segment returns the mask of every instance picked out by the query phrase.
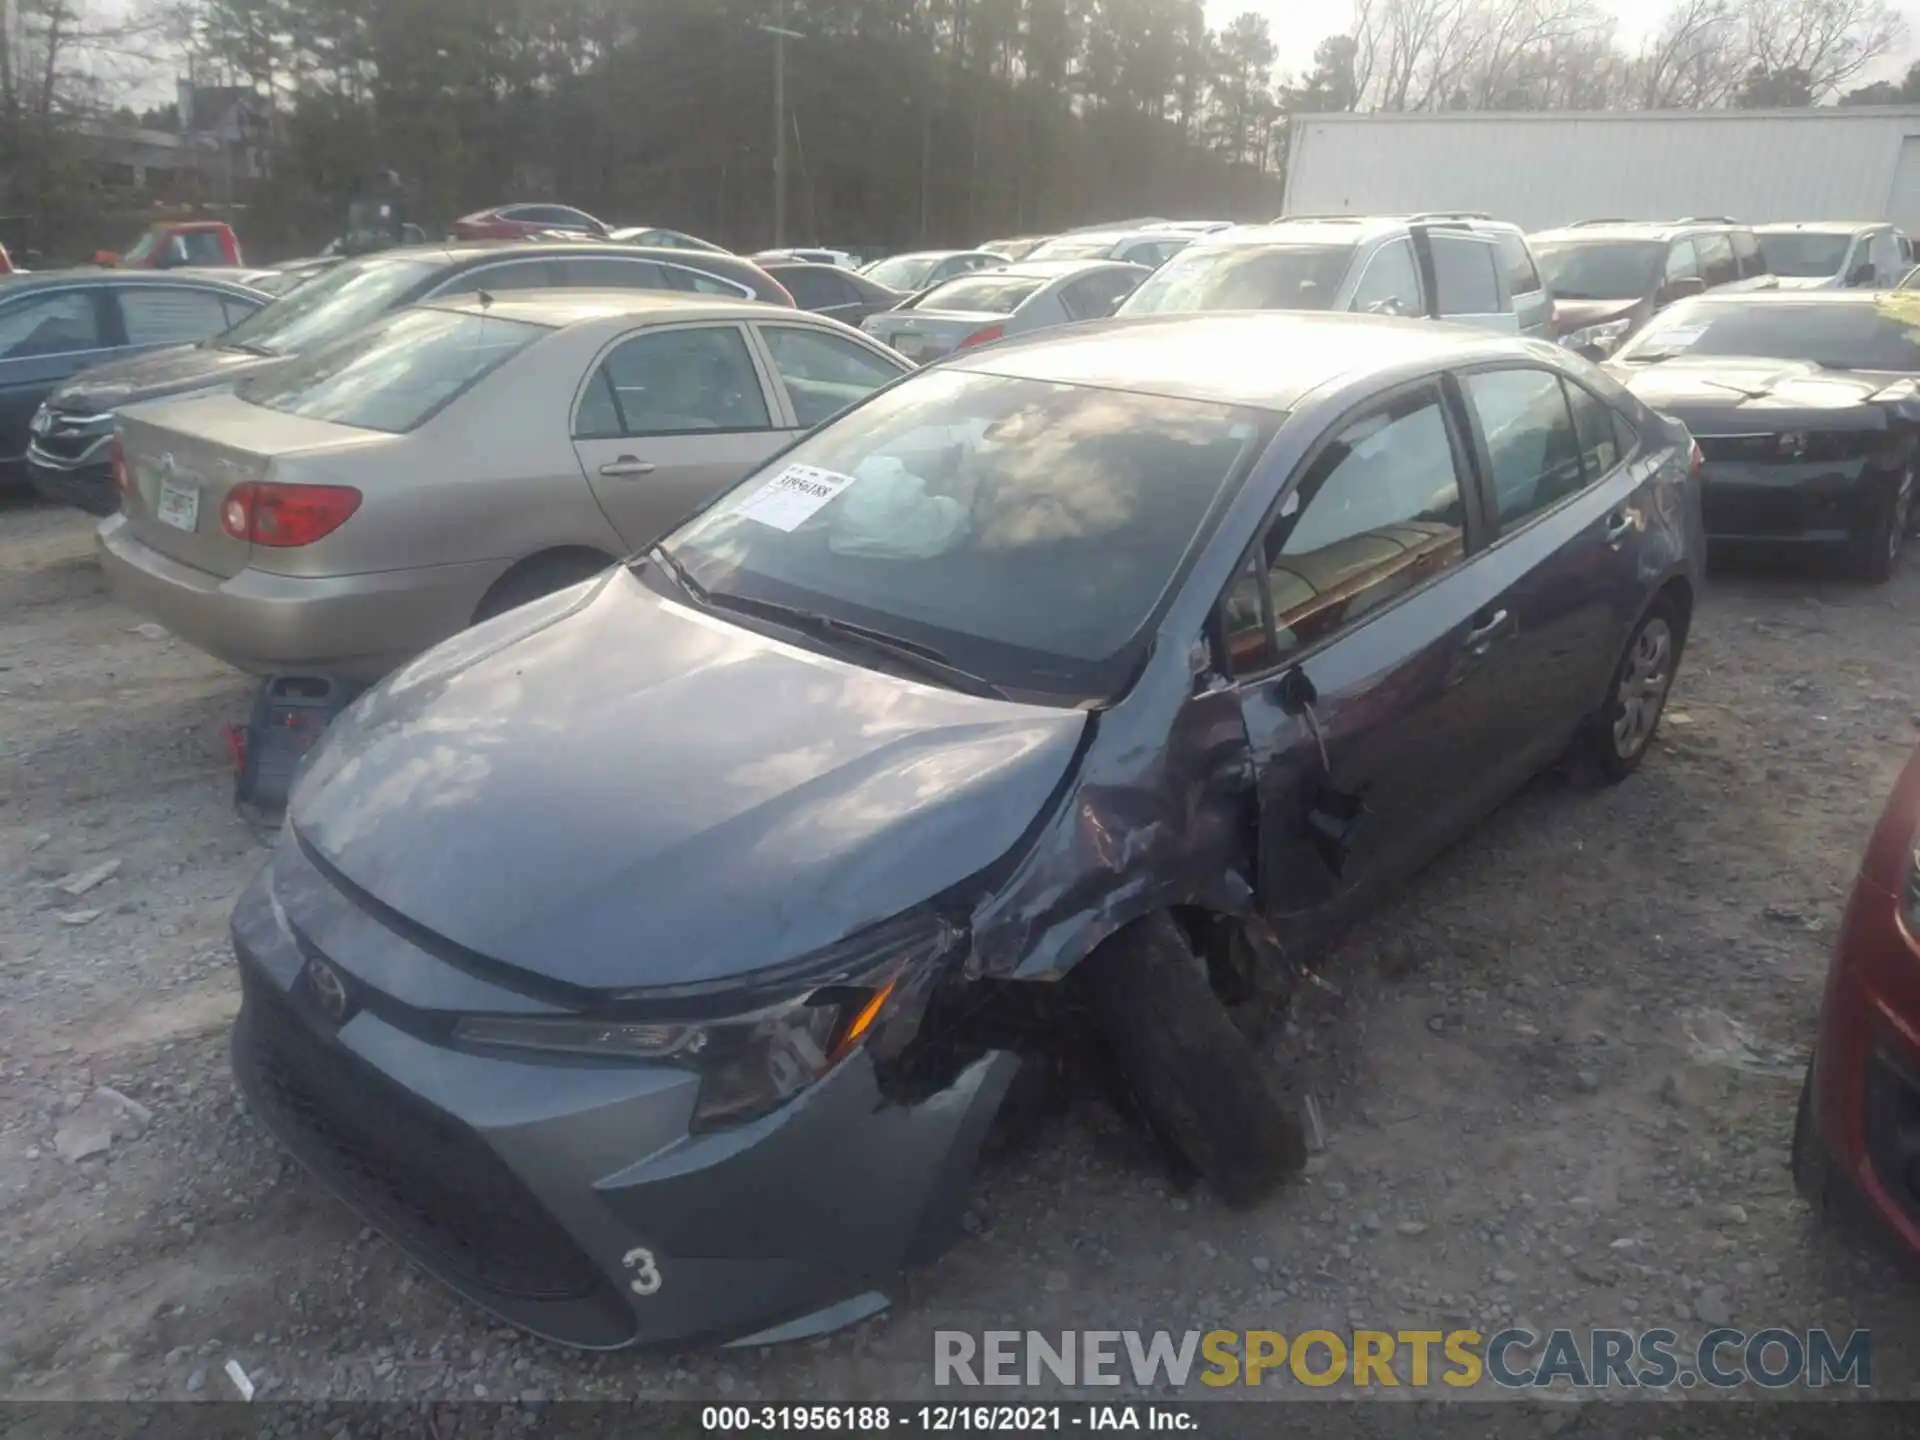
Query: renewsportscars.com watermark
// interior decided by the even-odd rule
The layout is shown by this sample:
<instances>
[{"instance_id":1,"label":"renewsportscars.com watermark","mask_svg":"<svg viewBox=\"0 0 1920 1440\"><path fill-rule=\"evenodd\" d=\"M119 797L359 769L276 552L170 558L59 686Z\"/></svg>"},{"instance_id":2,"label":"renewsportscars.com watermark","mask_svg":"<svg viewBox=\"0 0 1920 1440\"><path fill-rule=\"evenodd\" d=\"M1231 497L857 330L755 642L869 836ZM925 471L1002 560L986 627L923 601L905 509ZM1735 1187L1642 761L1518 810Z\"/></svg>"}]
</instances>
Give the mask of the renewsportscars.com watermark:
<instances>
[{"instance_id":1,"label":"renewsportscars.com watermark","mask_svg":"<svg viewBox=\"0 0 1920 1440\"><path fill-rule=\"evenodd\" d=\"M1504 1330L1487 1335L1474 1330L1309 1330L1290 1335L1268 1330L1153 1331L935 1331L935 1386L1133 1385L1143 1387L1302 1385L1310 1387L1501 1389L1711 1388L1872 1387L1872 1333L1856 1329L1841 1339L1823 1329L1768 1328L1750 1332L1720 1326L1687 1340L1672 1329Z\"/></svg>"}]
</instances>

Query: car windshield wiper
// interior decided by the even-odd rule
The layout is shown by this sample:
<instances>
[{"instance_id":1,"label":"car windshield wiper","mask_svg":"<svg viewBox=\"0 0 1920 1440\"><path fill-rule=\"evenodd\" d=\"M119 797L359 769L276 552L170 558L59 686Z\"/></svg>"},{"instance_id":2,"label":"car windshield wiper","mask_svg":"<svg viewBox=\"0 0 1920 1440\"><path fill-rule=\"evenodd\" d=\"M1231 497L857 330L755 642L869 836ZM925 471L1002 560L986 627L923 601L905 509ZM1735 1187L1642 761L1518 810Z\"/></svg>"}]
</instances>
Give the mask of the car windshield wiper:
<instances>
[{"instance_id":1,"label":"car windshield wiper","mask_svg":"<svg viewBox=\"0 0 1920 1440\"><path fill-rule=\"evenodd\" d=\"M216 342L219 348L241 352L267 358L277 358L280 353L268 347L252 342L237 342L228 340Z\"/></svg>"},{"instance_id":2,"label":"car windshield wiper","mask_svg":"<svg viewBox=\"0 0 1920 1440\"><path fill-rule=\"evenodd\" d=\"M664 545L655 543L645 554L645 558L657 559L672 575L678 584L696 600L704 604L710 602L710 595L706 587L692 577L690 573Z\"/></svg>"},{"instance_id":3,"label":"car windshield wiper","mask_svg":"<svg viewBox=\"0 0 1920 1440\"><path fill-rule=\"evenodd\" d=\"M725 592L706 592L704 598L713 606L761 616L830 643L848 644L884 655L954 690L992 698L1008 698L1003 687L953 664L942 652L923 644L819 612Z\"/></svg>"}]
</instances>

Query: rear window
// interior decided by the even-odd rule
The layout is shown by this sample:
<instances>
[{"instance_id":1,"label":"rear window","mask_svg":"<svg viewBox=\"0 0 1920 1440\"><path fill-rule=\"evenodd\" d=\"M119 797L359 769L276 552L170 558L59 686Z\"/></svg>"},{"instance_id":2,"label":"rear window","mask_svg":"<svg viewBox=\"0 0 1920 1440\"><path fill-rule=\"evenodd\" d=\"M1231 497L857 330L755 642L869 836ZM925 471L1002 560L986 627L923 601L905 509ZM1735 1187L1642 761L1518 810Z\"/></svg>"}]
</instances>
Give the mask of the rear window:
<instances>
[{"instance_id":1,"label":"rear window","mask_svg":"<svg viewBox=\"0 0 1920 1440\"><path fill-rule=\"evenodd\" d=\"M1772 274L1793 278L1827 278L1840 274L1853 242L1853 233L1812 232L1803 231L1765 234L1759 237L1759 245Z\"/></svg>"},{"instance_id":2,"label":"rear window","mask_svg":"<svg viewBox=\"0 0 1920 1440\"><path fill-rule=\"evenodd\" d=\"M284 368L241 385L236 392L241 399L264 408L316 420L390 433L404 433L416 428L504 362L549 331L545 327L471 313L422 308L403 311L356 334L312 352Z\"/></svg>"},{"instance_id":3,"label":"rear window","mask_svg":"<svg viewBox=\"0 0 1920 1440\"><path fill-rule=\"evenodd\" d=\"M912 308L920 310L941 310L1003 314L1010 313L1045 284L1044 279L990 273L965 277L944 284L926 293Z\"/></svg>"},{"instance_id":4,"label":"rear window","mask_svg":"<svg viewBox=\"0 0 1920 1440\"><path fill-rule=\"evenodd\" d=\"M1647 325L1615 358L1622 364L1650 363L1677 355L1746 356L1811 362L1832 369L1920 372L1920 297L1887 293L1866 303L1686 302L1670 307Z\"/></svg>"},{"instance_id":5,"label":"rear window","mask_svg":"<svg viewBox=\"0 0 1920 1440\"><path fill-rule=\"evenodd\" d=\"M1324 310L1330 308L1355 253L1354 245L1269 244L1242 246L1189 246L1173 257L1143 282L1119 311L1125 315L1225 310Z\"/></svg>"},{"instance_id":6,"label":"rear window","mask_svg":"<svg viewBox=\"0 0 1920 1440\"><path fill-rule=\"evenodd\" d=\"M1027 258L1038 260L1104 258L1114 247L1115 241L1110 237L1083 238L1050 240L1034 248Z\"/></svg>"}]
</instances>

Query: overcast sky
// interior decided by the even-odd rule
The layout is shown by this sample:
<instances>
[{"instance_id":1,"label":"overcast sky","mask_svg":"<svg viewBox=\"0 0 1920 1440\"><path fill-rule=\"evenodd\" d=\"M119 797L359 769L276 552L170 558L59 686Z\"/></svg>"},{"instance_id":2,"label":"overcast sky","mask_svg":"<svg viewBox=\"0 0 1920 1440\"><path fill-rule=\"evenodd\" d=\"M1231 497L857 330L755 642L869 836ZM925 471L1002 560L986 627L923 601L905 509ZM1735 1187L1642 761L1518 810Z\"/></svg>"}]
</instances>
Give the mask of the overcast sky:
<instances>
[{"instance_id":1,"label":"overcast sky","mask_svg":"<svg viewBox=\"0 0 1920 1440\"><path fill-rule=\"evenodd\" d=\"M1344 32L1351 14L1350 0L1206 0L1209 22L1217 28L1226 26L1236 15L1251 10L1266 15L1277 46L1276 80L1284 80L1311 68L1312 51L1325 36ZM1674 0L1602 0L1619 18L1617 33L1623 47L1631 50L1658 25ZM1895 6L1906 16L1910 35L1898 54L1878 64L1862 79L1899 78L1917 53L1914 36L1920 36L1920 0L1894 0Z\"/></svg>"}]
</instances>

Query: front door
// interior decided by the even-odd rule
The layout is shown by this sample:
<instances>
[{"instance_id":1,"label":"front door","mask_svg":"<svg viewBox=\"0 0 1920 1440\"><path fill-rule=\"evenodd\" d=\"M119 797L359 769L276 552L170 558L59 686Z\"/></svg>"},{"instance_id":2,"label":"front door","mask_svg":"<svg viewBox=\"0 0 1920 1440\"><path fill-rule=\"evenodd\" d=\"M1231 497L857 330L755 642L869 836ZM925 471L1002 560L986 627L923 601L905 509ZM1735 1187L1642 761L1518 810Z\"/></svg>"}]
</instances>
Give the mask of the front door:
<instances>
[{"instance_id":1,"label":"front door","mask_svg":"<svg viewBox=\"0 0 1920 1440\"><path fill-rule=\"evenodd\" d=\"M1465 432L1438 383L1424 383L1336 424L1290 488L1222 604L1219 644L1239 691L1258 790L1262 902L1292 943L1312 949L1355 907L1422 860L1449 830L1451 818L1479 806L1477 671L1502 660L1504 634L1477 632L1474 618L1489 599L1486 575L1472 558L1479 539Z\"/></svg>"},{"instance_id":2,"label":"front door","mask_svg":"<svg viewBox=\"0 0 1920 1440\"><path fill-rule=\"evenodd\" d=\"M703 507L785 443L791 435L777 420L778 409L740 324L727 323L655 327L623 337L600 358L575 409L574 447L581 469L605 515L627 545L640 550Z\"/></svg>"}]
</instances>

